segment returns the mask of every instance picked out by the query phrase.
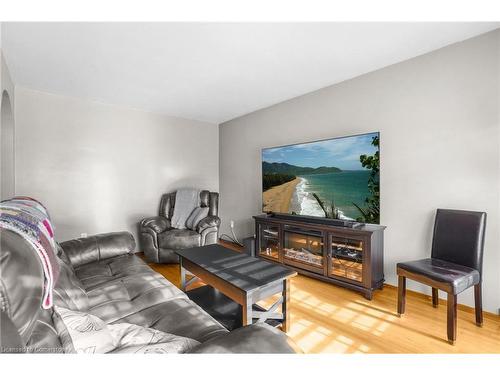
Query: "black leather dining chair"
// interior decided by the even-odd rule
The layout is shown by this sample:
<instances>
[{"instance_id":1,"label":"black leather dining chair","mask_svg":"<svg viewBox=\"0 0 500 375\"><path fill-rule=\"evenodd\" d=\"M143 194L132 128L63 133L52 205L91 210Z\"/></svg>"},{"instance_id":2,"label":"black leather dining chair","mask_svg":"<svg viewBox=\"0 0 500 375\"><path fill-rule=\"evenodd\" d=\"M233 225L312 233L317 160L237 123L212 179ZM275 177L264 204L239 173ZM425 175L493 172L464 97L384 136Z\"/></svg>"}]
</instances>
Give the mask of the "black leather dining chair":
<instances>
[{"instance_id":1,"label":"black leather dining chair","mask_svg":"<svg viewBox=\"0 0 500 375\"><path fill-rule=\"evenodd\" d=\"M401 316L405 311L406 277L432 287L432 304L436 309L439 303L438 296L438 289L447 292L447 326L448 342L453 345L456 341L457 323L457 295L470 287L474 286L476 324L481 327L483 322L482 309L482 294L481 290L484 238L486 222L486 212L480 212L443 209L438 209L436 214L432 244L431 258L401 263L397 263L398 285L398 315Z\"/></svg>"}]
</instances>

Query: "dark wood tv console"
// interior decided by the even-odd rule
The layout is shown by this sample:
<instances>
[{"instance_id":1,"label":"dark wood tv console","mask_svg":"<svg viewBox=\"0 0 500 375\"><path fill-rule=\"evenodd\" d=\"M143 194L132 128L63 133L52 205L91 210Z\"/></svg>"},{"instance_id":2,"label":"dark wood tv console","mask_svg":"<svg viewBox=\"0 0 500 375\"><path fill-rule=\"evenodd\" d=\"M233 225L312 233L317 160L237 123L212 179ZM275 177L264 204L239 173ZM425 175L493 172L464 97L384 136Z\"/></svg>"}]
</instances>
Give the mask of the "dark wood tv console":
<instances>
[{"instance_id":1,"label":"dark wood tv console","mask_svg":"<svg viewBox=\"0 0 500 375\"><path fill-rule=\"evenodd\" d=\"M361 292L367 299L372 300L373 290L382 288L384 280L383 265L383 234L385 227L380 225L366 224L354 228L347 226L339 226L338 222L329 224L328 219L306 221L302 216L295 218L291 215L279 215L265 214L255 216L256 250L256 256L271 261L286 265L302 274L341 286Z\"/></svg>"}]
</instances>

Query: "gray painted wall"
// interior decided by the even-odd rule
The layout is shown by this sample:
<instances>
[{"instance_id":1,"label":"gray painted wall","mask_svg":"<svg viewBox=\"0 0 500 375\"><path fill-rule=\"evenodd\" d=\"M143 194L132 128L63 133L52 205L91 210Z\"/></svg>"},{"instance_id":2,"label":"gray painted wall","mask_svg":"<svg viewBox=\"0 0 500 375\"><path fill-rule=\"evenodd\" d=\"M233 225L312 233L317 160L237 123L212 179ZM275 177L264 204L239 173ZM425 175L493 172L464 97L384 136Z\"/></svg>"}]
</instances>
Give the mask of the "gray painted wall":
<instances>
[{"instance_id":1,"label":"gray painted wall","mask_svg":"<svg viewBox=\"0 0 500 375\"><path fill-rule=\"evenodd\" d=\"M137 234L137 223L142 218L157 215L161 194L185 186L194 186L218 191L218 125L175 118L35 91L16 87L16 193L40 199L48 208L56 228L56 238L61 241L80 236L84 232L90 234L110 231L127 230Z\"/></svg>"},{"instance_id":2,"label":"gray painted wall","mask_svg":"<svg viewBox=\"0 0 500 375\"><path fill-rule=\"evenodd\" d=\"M385 272L387 283L396 284L395 263L429 256L432 227L435 209L439 207L487 211L488 219L484 265L484 303L486 310L497 312L500 305L500 270L499 204L500 179L499 128L499 31L495 31L324 89L270 107L220 125L220 179L222 231L228 233L229 220L235 220L236 232L241 237L253 234L253 222L250 216L261 213L261 148L375 131L381 132L381 224L388 226L385 235ZM472 291L459 297L459 303L473 304ZM430 293L431 289L409 282L409 288Z\"/></svg>"}]
</instances>

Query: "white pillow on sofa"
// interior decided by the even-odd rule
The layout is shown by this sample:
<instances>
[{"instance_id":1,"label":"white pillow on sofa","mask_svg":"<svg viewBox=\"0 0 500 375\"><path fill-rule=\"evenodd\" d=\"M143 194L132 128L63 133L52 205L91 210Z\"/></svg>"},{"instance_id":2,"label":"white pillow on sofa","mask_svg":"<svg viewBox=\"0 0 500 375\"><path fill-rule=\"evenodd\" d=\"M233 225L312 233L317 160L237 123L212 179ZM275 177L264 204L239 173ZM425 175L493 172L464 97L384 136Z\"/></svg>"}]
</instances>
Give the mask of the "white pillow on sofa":
<instances>
[{"instance_id":1,"label":"white pillow on sofa","mask_svg":"<svg viewBox=\"0 0 500 375\"><path fill-rule=\"evenodd\" d=\"M111 333L107 328L106 323L99 318L85 312L73 311L60 307L54 305L54 324L63 345L65 353L106 353L116 348L115 340Z\"/></svg>"},{"instance_id":2,"label":"white pillow on sofa","mask_svg":"<svg viewBox=\"0 0 500 375\"><path fill-rule=\"evenodd\" d=\"M178 336L153 329L127 323L107 324L96 316L83 312L69 310L61 307L54 306L54 322L65 351L67 353L183 353L192 349L200 343L190 338Z\"/></svg>"},{"instance_id":3,"label":"white pillow on sofa","mask_svg":"<svg viewBox=\"0 0 500 375\"><path fill-rule=\"evenodd\" d=\"M179 336L167 333L157 330L149 328L145 328L137 325L125 323L111 324L107 327L117 340L116 344L117 348L111 353L141 353L145 354L154 353L183 353L189 351L201 343L193 339Z\"/></svg>"}]
</instances>

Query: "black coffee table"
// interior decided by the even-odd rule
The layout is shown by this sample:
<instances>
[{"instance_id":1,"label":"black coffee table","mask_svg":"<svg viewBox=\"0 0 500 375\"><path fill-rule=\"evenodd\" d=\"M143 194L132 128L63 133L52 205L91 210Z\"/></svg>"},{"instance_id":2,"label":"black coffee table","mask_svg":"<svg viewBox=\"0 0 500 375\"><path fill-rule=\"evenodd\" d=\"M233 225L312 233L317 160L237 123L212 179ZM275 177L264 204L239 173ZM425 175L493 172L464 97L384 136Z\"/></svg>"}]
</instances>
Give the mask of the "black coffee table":
<instances>
[{"instance_id":1,"label":"black coffee table","mask_svg":"<svg viewBox=\"0 0 500 375\"><path fill-rule=\"evenodd\" d=\"M217 244L181 250L176 251L180 258L181 272L181 287L183 291L197 278L201 279L207 285L187 292L188 296L201 307L230 330L242 325L247 325L257 322L270 321L281 324L282 330L286 332L289 326L289 310L290 278L296 275L296 272L286 267L240 253ZM281 294L278 300L267 310L259 307L256 303L277 293ZM186 282L186 271L192 273L195 277ZM276 311L281 304L281 312Z\"/></svg>"}]
</instances>

